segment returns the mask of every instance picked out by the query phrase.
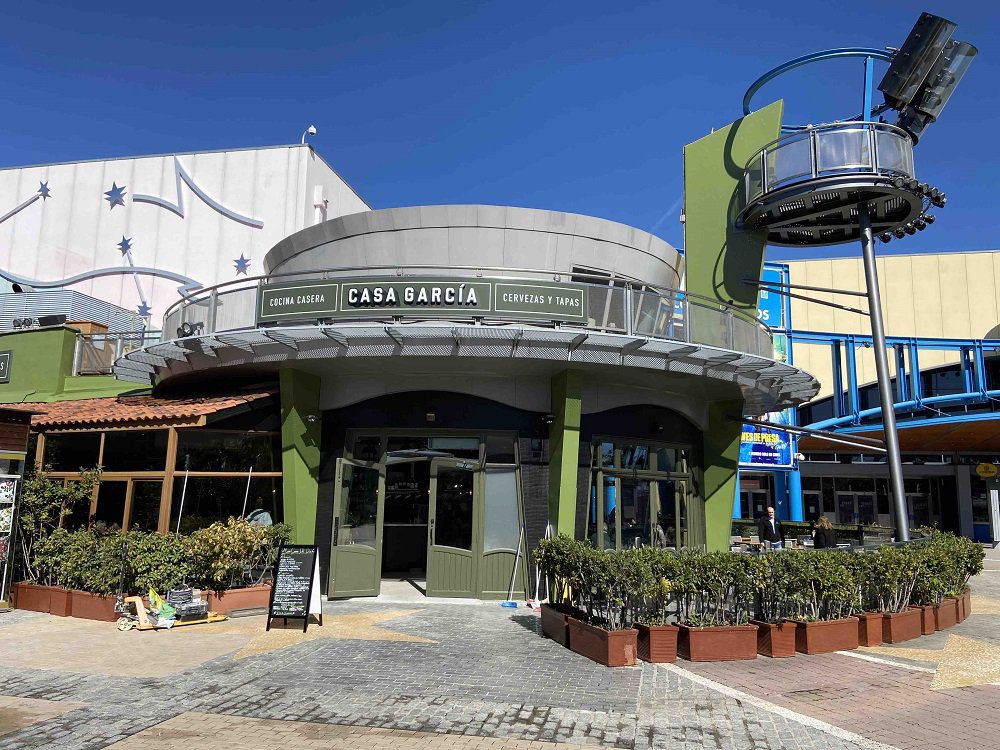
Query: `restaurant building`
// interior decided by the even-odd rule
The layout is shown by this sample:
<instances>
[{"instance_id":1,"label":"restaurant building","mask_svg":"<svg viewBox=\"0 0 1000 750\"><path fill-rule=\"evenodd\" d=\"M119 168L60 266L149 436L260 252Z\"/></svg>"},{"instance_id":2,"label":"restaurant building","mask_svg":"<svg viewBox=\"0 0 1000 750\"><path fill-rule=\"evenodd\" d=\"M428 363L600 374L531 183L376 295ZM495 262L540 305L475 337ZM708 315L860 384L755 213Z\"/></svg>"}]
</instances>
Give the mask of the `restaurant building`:
<instances>
[{"instance_id":1,"label":"restaurant building","mask_svg":"<svg viewBox=\"0 0 1000 750\"><path fill-rule=\"evenodd\" d=\"M0 199L14 206L0 222L8 240L3 272L11 286L0 322L0 353L9 352L0 401L30 404L33 436L27 452L58 481L71 482L97 464L105 471L87 514L72 523L183 532L261 507L291 526L294 541L320 547L323 591L331 596L377 595L383 577L417 579L429 595L505 598L512 579L516 595L528 594L528 553L545 533L568 533L608 548L660 541L675 547L727 548L743 420L804 402L819 388L812 376L776 359L770 330L754 317L737 264L703 261L701 267L656 236L611 221L568 213L501 206L423 206L372 211L308 145L0 169ZM710 295L706 267L723 266L735 291ZM123 312L146 322L144 331L123 331Z\"/></svg>"}]
</instances>

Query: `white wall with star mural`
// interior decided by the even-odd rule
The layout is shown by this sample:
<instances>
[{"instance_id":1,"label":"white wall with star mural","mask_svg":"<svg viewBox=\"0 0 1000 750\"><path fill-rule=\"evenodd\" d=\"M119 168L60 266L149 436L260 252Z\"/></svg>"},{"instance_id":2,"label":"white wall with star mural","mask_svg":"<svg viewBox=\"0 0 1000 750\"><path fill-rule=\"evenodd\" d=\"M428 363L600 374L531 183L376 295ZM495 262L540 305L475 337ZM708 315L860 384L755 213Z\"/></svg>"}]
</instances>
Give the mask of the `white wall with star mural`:
<instances>
[{"instance_id":1,"label":"white wall with star mural","mask_svg":"<svg viewBox=\"0 0 1000 750\"><path fill-rule=\"evenodd\" d=\"M0 169L0 277L37 288L70 288L148 316L149 327L157 329L167 308L182 298L178 287L210 286L240 277L263 274L262 260L267 251L285 236L319 222L371 208L308 144L263 148L173 154Z\"/></svg>"}]
</instances>

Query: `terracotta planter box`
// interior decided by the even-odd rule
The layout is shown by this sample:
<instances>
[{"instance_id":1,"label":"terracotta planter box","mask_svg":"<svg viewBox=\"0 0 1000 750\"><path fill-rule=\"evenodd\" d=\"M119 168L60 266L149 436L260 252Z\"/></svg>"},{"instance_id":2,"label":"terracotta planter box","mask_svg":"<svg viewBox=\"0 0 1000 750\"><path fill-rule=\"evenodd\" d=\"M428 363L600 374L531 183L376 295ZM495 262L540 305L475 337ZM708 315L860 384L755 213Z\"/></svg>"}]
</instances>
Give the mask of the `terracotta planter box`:
<instances>
[{"instance_id":1,"label":"terracotta planter box","mask_svg":"<svg viewBox=\"0 0 1000 750\"><path fill-rule=\"evenodd\" d=\"M967 603L965 595L964 593L956 598L957 621L960 623L964 621L968 615L967 608Z\"/></svg>"},{"instance_id":2,"label":"terracotta planter box","mask_svg":"<svg viewBox=\"0 0 1000 750\"><path fill-rule=\"evenodd\" d=\"M679 627L678 656L691 661L720 661L757 659L757 638L758 628L754 625L706 627L691 627L680 623Z\"/></svg>"},{"instance_id":3,"label":"terracotta planter box","mask_svg":"<svg viewBox=\"0 0 1000 750\"><path fill-rule=\"evenodd\" d=\"M795 656L796 651L796 635L797 629L795 623L787 621L776 623L770 623L762 621L751 620L751 624L755 625L758 629L757 638L757 654L774 658Z\"/></svg>"},{"instance_id":4,"label":"terracotta planter box","mask_svg":"<svg viewBox=\"0 0 1000 750\"><path fill-rule=\"evenodd\" d=\"M271 585L269 583L251 587L229 589L219 594L213 591L202 591L203 595L207 602L209 610L217 613L226 614L234 610L259 608L268 609L270 602Z\"/></svg>"},{"instance_id":5,"label":"terracotta planter box","mask_svg":"<svg viewBox=\"0 0 1000 750\"><path fill-rule=\"evenodd\" d=\"M678 627L674 625L656 626L648 626L640 624L636 626L638 630L637 647L637 654L639 658L645 661L657 663L671 663L677 660Z\"/></svg>"},{"instance_id":6,"label":"terracotta planter box","mask_svg":"<svg viewBox=\"0 0 1000 750\"><path fill-rule=\"evenodd\" d=\"M911 608L921 613L921 634L927 635L935 633L935 626L934 605L910 605Z\"/></svg>"},{"instance_id":7,"label":"terracotta planter box","mask_svg":"<svg viewBox=\"0 0 1000 750\"><path fill-rule=\"evenodd\" d=\"M638 630L632 629L611 631L588 624L569 616L568 621L569 638L571 650L594 661L609 667L632 666L636 664Z\"/></svg>"},{"instance_id":8,"label":"terracotta planter box","mask_svg":"<svg viewBox=\"0 0 1000 750\"><path fill-rule=\"evenodd\" d=\"M883 614L878 612L872 613L863 613L856 616L858 620L858 641L860 646L877 646L883 644Z\"/></svg>"},{"instance_id":9,"label":"terracotta planter box","mask_svg":"<svg viewBox=\"0 0 1000 750\"><path fill-rule=\"evenodd\" d=\"M883 618L883 642L892 644L917 638L921 635L921 628L922 612L918 609L910 609L900 613L884 613Z\"/></svg>"},{"instance_id":10,"label":"terracotta planter box","mask_svg":"<svg viewBox=\"0 0 1000 750\"><path fill-rule=\"evenodd\" d=\"M859 624L857 618L852 617L835 620L808 622L796 622L796 650L801 653L810 654L818 654L844 650L852 650L857 648L859 644Z\"/></svg>"},{"instance_id":11,"label":"terracotta planter box","mask_svg":"<svg viewBox=\"0 0 1000 750\"><path fill-rule=\"evenodd\" d=\"M42 586L27 582L20 582L13 585L13 605L18 609L40 612L50 612L51 606L51 593L54 587Z\"/></svg>"},{"instance_id":12,"label":"terracotta planter box","mask_svg":"<svg viewBox=\"0 0 1000 750\"><path fill-rule=\"evenodd\" d=\"M542 631L545 636L566 647L570 645L567 615L553 605L549 604L542 604L541 609L540 616Z\"/></svg>"},{"instance_id":13,"label":"terracotta planter box","mask_svg":"<svg viewBox=\"0 0 1000 750\"><path fill-rule=\"evenodd\" d=\"M50 590L50 613L54 615L65 617L74 615L73 608L73 591L71 590L59 587L52 587Z\"/></svg>"},{"instance_id":14,"label":"terracotta planter box","mask_svg":"<svg viewBox=\"0 0 1000 750\"><path fill-rule=\"evenodd\" d=\"M939 631L954 626L958 621L958 614L959 600L952 598L944 598L940 604L934 607L935 625L935 629Z\"/></svg>"},{"instance_id":15,"label":"terracotta planter box","mask_svg":"<svg viewBox=\"0 0 1000 750\"><path fill-rule=\"evenodd\" d=\"M964 602L964 614L963 619L967 618L968 616L972 614L971 597L971 590L967 588L964 593L962 598Z\"/></svg>"},{"instance_id":16,"label":"terracotta planter box","mask_svg":"<svg viewBox=\"0 0 1000 750\"><path fill-rule=\"evenodd\" d=\"M109 622L115 622L119 616L114 609L116 599L112 596L104 597L87 592L73 590L69 592L71 600L72 616L78 618Z\"/></svg>"}]
</instances>

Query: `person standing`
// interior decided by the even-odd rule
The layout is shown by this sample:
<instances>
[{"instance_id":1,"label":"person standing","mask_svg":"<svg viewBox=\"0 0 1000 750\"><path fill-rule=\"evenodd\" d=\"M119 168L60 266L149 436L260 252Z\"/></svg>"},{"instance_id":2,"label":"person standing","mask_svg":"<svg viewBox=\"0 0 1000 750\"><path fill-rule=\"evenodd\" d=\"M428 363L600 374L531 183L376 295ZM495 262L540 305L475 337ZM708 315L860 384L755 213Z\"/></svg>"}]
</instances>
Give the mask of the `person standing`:
<instances>
[{"instance_id":1,"label":"person standing","mask_svg":"<svg viewBox=\"0 0 1000 750\"><path fill-rule=\"evenodd\" d=\"M815 549L835 548L837 543L836 533L829 519L825 516L821 516L817 521L813 537Z\"/></svg>"},{"instance_id":2,"label":"person standing","mask_svg":"<svg viewBox=\"0 0 1000 750\"><path fill-rule=\"evenodd\" d=\"M783 547L784 541L784 531L780 520L775 517L775 511L772 505L767 508L767 516L762 516L758 523L758 536L765 549L779 549Z\"/></svg>"}]
</instances>

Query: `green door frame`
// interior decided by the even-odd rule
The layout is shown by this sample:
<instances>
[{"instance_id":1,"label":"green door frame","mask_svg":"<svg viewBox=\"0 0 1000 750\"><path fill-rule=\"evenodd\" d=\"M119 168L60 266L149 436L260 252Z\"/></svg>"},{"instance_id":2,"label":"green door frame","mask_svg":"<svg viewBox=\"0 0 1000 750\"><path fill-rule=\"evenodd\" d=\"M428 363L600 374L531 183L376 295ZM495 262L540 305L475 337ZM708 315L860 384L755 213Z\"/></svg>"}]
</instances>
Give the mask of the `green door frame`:
<instances>
[{"instance_id":1,"label":"green door frame","mask_svg":"<svg viewBox=\"0 0 1000 750\"><path fill-rule=\"evenodd\" d=\"M606 478L615 482L616 509L620 506L621 488L621 479L649 482L650 501L648 505L650 530L656 522L654 507L659 505L658 488L657 481L672 481L675 485L675 539L686 543L682 546L703 546L704 542L691 543L692 537L697 537L697 524L691 524L694 519L690 475L654 472L645 470L611 469L599 469L591 473L597 480L590 486L599 488L596 499L597 521L594 528L588 528L588 535L596 533L595 539L602 543L606 527L607 512L605 508L604 489ZM612 548L622 549L621 522L621 514L616 512L614 529L606 529ZM684 506L687 528L682 530L680 524L682 502Z\"/></svg>"},{"instance_id":2,"label":"green door frame","mask_svg":"<svg viewBox=\"0 0 1000 750\"><path fill-rule=\"evenodd\" d=\"M463 597L475 598L479 592L478 572L479 561L482 556L482 478L481 463L472 460L436 458L431 460L428 530L427 578L426 592L428 596ZM470 549L435 544L435 533L439 523L438 514L438 495L439 471L449 469L469 472L472 486L472 496Z\"/></svg>"},{"instance_id":3,"label":"green door frame","mask_svg":"<svg viewBox=\"0 0 1000 750\"><path fill-rule=\"evenodd\" d=\"M330 598L358 596L378 596L380 589L385 487L385 465L377 462L364 462L351 459L338 458L336 466L336 481L334 490L333 525L328 589ZM348 480L348 469L376 473L377 477L375 502L376 510L372 537L359 542L352 533L354 529L344 523L345 505L348 501L347 492L350 488Z\"/></svg>"}]
</instances>

